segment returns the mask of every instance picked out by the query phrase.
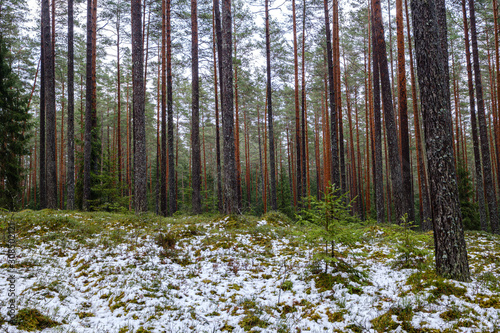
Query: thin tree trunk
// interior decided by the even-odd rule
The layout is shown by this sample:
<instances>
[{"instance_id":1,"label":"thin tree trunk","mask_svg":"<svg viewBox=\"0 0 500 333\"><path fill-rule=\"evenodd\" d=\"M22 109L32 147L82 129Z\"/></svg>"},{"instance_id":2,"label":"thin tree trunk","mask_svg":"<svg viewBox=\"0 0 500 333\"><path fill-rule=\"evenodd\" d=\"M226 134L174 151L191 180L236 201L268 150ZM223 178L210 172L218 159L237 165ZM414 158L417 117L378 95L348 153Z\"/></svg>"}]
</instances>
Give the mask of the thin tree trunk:
<instances>
[{"instance_id":1,"label":"thin tree trunk","mask_svg":"<svg viewBox=\"0 0 500 333\"><path fill-rule=\"evenodd\" d=\"M74 27L73 16L73 0L68 0L68 75L68 106L67 145L68 160L67 165L67 210L74 210L75 189L74 164L74 52L73 39L74 35L73 31Z\"/></svg>"},{"instance_id":2,"label":"thin tree trunk","mask_svg":"<svg viewBox=\"0 0 500 333\"><path fill-rule=\"evenodd\" d=\"M212 24L213 28L213 44L214 74L214 86L215 104L216 138L216 152L217 174L217 208L220 214L223 210L222 199L222 173L221 169L220 146L220 141L219 118L219 111L218 88L217 61L216 46L216 35L215 12L215 4L213 7L213 20Z\"/></svg>"},{"instance_id":3,"label":"thin tree trunk","mask_svg":"<svg viewBox=\"0 0 500 333\"><path fill-rule=\"evenodd\" d=\"M268 109L267 107L268 115L269 139L270 166L271 198L271 210L277 210L276 183L275 155L273 121L272 98L271 68L270 40L269 19L269 13L268 4L269 0L266 0L266 46L267 68L267 93Z\"/></svg>"},{"instance_id":4,"label":"thin tree trunk","mask_svg":"<svg viewBox=\"0 0 500 333\"><path fill-rule=\"evenodd\" d=\"M192 173L192 198L193 214L201 214L201 164L200 143L199 132L199 88L198 65L198 33L197 10L197 0L191 0L191 15L192 53L192 105L191 128L192 165L191 171Z\"/></svg>"},{"instance_id":5,"label":"thin tree trunk","mask_svg":"<svg viewBox=\"0 0 500 333\"><path fill-rule=\"evenodd\" d=\"M398 99L399 121L399 129L401 149L402 176L404 199L407 201L406 204L409 221L414 221L415 219L413 194L411 185L412 179L410 159L410 149L408 125L408 115L407 98L406 79L404 30L402 0L396 0L396 13L397 35L398 69Z\"/></svg>"},{"instance_id":6,"label":"thin tree trunk","mask_svg":"<svg viewBox=\"0 0 500 333\"><path fill-rule=\"evenodd\" d=\"M40 176L39 174L40 182L39 190L40 200L40 209L43 209L47 207L46 198L46 170L45 147L45 111L46 107L45 96L45 83L46 79L45 66L45 51L44 30L44 26L42 23L41 40L41 64L40 95L40 134L39 138L40 144L40 149L39 158L40 156L39 168ZM43 23L44 17L44 8L42 8L41 15L41 19ZM48 3L42 2L43 7L49 4ZM35 195L36 198L36 192Z\"/></svg>"},{"instance_id":7,"label":"thin tree trunk","mask_svg":"<svg viewBox=\"0 0 500 333\"><path fill-rule=\"evenodd\" d=\"M169 207L169 214L172 215L177 211L177 196L176 173L176 163L174 166L174 158L177 164L177 160L174 154L174 132L173 109L173 97L172 74L172 60L171 56L172 52L171 37L171 0L167 0L166 3L167 10L166 19L166 27L167 31L166 33L167 43L166 47L167 57L167 113L168 157L168 185Z\"/></svg>"},{"instance_id":8,"label":"thin tree trunk","mask_svg":"<svg viewBox=\"0 0 500 333\"><path fill-rule=\"evenodd\" d=\"M294 94L295 116L295 129L296 145L297 167L296 175L297 177L296 182L297 190L296 188L297 197L297 201L300 202L302 195L302 174L301 170L302 166L301 160L302 156L301 147L300 115L299 106L299 98L298 57L297 34L296 19L296 15L295 0L292 0L293 35L294 57Z\"/></svg>"}]
</instances>

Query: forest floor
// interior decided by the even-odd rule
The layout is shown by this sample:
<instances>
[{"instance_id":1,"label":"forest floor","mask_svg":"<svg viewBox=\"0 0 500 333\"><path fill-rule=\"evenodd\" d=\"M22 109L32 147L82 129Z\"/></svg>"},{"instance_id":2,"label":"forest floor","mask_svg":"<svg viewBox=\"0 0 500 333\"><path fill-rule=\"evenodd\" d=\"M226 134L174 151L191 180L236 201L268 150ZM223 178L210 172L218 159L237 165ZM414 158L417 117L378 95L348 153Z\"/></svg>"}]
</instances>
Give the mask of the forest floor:
<instances>
[{"instance_id":1,"label":"forest floor","mask_svg":"<svg viewBox=\"0 0 500 333\"><path fill-rule=\"evenodd\" d=\"M280 214L272 213L261 217L184 217L168 218L100 213L87 213L43 210L39 212L29 211L5 215L0 218L0 231L5 234L7 220L16 220L18 234L17 263L15 268L18 315L16 327L7 323L8 273L5 239L0 250L0 332L22 332L26 330L55 332L342 332L500 332L500 237L478 232L466 232L472 282L465 283L444 279L434 274L432 233L416 233L397 226L368 224L361 227L360 237L352 246L336 245L334 252L335 259L325 271L325 263L316 259L314 255L324 250L324 244L307 236L307 226L293 223Z\"/></svg>"}]
</instances>

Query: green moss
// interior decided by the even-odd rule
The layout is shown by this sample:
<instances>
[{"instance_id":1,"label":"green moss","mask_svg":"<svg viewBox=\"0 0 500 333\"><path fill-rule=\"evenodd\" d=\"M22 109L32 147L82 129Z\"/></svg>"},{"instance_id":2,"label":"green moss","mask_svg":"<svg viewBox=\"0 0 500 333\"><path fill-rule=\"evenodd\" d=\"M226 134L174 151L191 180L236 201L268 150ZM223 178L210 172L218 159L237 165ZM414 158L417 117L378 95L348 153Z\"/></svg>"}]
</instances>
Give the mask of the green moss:
<instances>
[{"instance_id":1,"label":"green moss","mask_svg":"<svg viewBox=\"0 0 500 333\"><path fill-rule=\"evenodd\" d=\"M451 282L449 282L442 277L438 276L434 270L427 270L425 271L418 271L409 276L407 280L406 284L411 286L411 288L408 292L402 293L402 297L410 291L416 294L424 290L429 290L430 294L428 301L433 302L440 298L443 294L448 296L453 295L457 297L462 297L466 294L466 289L461 287L456 286Z\"/></svg>"},{"instance_id":2,"label":"green moss","mask_svg":"<svg viewBox=\"0 0 500 333\"><path fill-rule=\"evenodd\" d=\"M283 319L285 319L287 314L297 312L297 308L295 306L291 306L287 304L285 304L282 309L278 309L281 311L280 317Z\"/></svg>"},{"instance_id":3,"label":"green moss","mask_svg":"<svg viewBox=\"0 0 500 333\"><path fill-rule=\"evenodd\" d=\"M476 297L475 302L482 308L491 308L500 309L500 296L491 296L480 294L479 293Z\"/></svg>"},{"instance_id":4,"label":"green moss","mask_svg":"<svg viewBox=\"0 0 500 333\"><path fill-rule=\"evenodd\" d=\"M81 319L89 317L94 317L95 315L93 313L89 312L76 312L77 316Z\"/></svg>"},{"instance_id":5,"label":"green moss","mask_svg":"<svg viewBox=\"0 0 500 333\"><path fill-rule=\"evenodd\" d=\"M18 329L28 331L37 331L61 325L61 323L57 322L42 314L39 310L30 308L26 308L18 311L18 312L14 318L14 322L15 322Z\"/></svg>"},{"instance_id":6,"label":"green moss","mask_svg":"<svg viewBox=\"0 0 500 333\"><path fill-rule=\"evenodd\" d=\"M0 327L5 323L5 319L1 313L0 316Z\"/></svg>"},{"instance_id":7,"label":"green moss","mask_svg":"<svg viewBox=\"0 0 500 333\"><path fill-rule=\"evenodd\" d=\"M386 332L390 330L394 330L400 326L399 324L392 319L393 314L392 310L389 310L389 311L371 320L372 325L374 330L378 332Z\"/></svg>"},{"instance_id":8,"label":"green moss","mask_svg":"<svg viewBox=\"0 0 500 333\"><path fill-rule=\"evenodd\" d=\"M459 319L462 315L462 312L455 307L453 307L453 308L441 313L439 316L445 321L451 321Z\"/></svg>"},{"instance_id":9,"label":"green moss","mask_svg":"<svg viewBox=\"0 0 500 333\"><path fill-rule=\"evenodd\" d=\"M329 322L339 322L344 321L344 314L348 312L345 310L343 310L335 312L330 312L330 309L327 309L326 313Z\"/></svg>"},{"instance_id":10,"label":"green moss","mask_svg":"<svg viewBox=\"0 0 500 333\"><path fill-rule=\"evenodd\" d=\"M352 331L356 333L361 333L363 332L363 328L360 326L356 324L350 324L345 327L346 329L350 329Z\"/></svg>"},{"instance_id":11,"label":"green moss","mask_svg":"<svg viewBox=\"0 0 500 333\"><path fill-rule=\"evenodd\" d=\"M236 328L230 325L226 322L225 322L223 326L219 329L223 332L227 331L228 332L234 332L232 331Z\"/></svg>"},{"instance_id":12,"label":"green moss","mask_svg":"<svg viewBox=\"0 0 500 333\"><path fill-rule=\"evenodd\" d=\"M285 281L281 284L280 289L284 291L291 291L293 288L293 282L288 280Z\"/></svg>"},{"instance_id":13,"label":"green moss","mask_svg":"<svg viewBox=\"0 0 500 333\"><path fill-rule=\"evenodd\" d=\"M268 327L269 323L259 318L259 317L252 313L249 313L245 315L245 317L239 322L239 326L245 330L245 331L249 331L253 328L255 327L264 328L264 329Z\"/></svg>"}]
</instances>

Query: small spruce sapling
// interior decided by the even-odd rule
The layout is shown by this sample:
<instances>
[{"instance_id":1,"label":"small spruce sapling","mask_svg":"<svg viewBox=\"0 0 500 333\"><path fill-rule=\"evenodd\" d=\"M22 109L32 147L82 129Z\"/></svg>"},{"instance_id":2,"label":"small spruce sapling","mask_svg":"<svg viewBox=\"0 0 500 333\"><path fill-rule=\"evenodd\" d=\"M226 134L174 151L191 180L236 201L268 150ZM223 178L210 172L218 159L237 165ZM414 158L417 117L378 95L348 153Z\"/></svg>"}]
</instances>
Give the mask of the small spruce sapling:
<instances>
[{"instance_id":1,"label":"small spruce sapling","mask_svg":"<svg viewBox=\"0 0 500 333\"><path fill-rule=\"evenodd\" d=\"M298 222L306 225L310 227L308 231L308 238L312 240L322 240L325 245L325 252L315 254L314 259L325 261L325 272L328 272L328 263L335 264L338 260L335 256L335 245L339 243L348 246L353 246L363 234L357 223L357 219L350 214L352 201L347 200L347 193L341 194L339 189L332 185L324 195L323 200L319 200L314 196L310 196L304 199L307 203L297 216ZM329 253L329 245L331 251Z\"/></svg>"},{"instance_id":2,"label":"small spruce sapling","mask_svg":"<svg viewBox=\"0 0 500 333\"><path fill-rule=\"evenodd\" d=\"M407 268L421 268L424 266L426 258L429 252L425 249L418 248L419 241L415 232L411 230L413 227L413 222L409 220L407 214L401 217L401 223L399 227L401 228L400 239L396 246L397 255L394 267Z\"/></svg>"}]
</instances>

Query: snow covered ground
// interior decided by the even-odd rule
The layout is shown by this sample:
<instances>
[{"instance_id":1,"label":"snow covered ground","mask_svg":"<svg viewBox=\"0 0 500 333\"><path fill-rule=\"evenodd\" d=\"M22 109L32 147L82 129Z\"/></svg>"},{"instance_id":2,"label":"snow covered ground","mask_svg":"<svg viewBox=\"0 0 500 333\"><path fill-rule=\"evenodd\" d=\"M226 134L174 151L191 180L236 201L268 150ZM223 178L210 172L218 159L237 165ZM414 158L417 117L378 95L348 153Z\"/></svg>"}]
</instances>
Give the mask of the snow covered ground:
<instances>
[{"instance_id":1,"label":"snow covered ground","mask_svg":"<svg viewBox=\"0 0 500 333\"><path fill-rule=\"evenodd\" d=\"M20 236L16 270L17 280L16 285L18 309L35 309L60 324L43 331L51 332L285 332L500 332L500 238L483 233L469 232L467 237L472 283L460 283L436 277L432 268L432 237L429 233L416 236L418 248L428 252L422 259L429 267L404 269L396 267L399 253L396 246L401 243L401 230L392 227L366 226L363 236L354 247L337 246L335 254L339 261L325 273L325 264L316 262L312 255L324 248L306 240L303 227L271 220L250 218L237 220L226 218L198 220L187 218L147 221L115 219L114 215L55 212L49 214L52 222L44 225L42 216L37 215L38 222L30 225L29 218L39 213L29 212L19 223ZM2 246L0 258L0 314L7 319L7 279L9 272L6 257L6 248ZM4 323L0 328L0 332L23 332L17 327Z\"/></svg>"}]
</instances>

